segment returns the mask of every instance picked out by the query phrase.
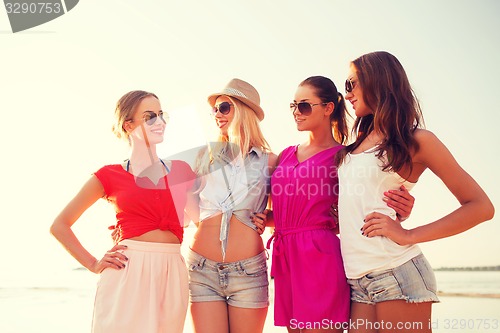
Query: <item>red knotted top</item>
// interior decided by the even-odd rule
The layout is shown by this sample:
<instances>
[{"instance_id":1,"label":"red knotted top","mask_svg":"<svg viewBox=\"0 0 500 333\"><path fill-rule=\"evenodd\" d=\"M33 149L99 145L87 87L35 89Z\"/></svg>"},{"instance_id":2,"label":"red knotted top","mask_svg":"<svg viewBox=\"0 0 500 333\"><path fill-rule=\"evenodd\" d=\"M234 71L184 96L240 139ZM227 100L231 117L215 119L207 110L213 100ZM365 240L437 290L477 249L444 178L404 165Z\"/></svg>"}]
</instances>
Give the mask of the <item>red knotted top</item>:
<instances>
[{"instance_id":1,"label":"red knotted top","mask_svg":"<svg viewBox=\"0 0 500 333\"><path fill-rule=\"evenodd\" d=\"M120 230L120 240L139 236L149 231L157 229L170 231L177 236L181 244L183 239L184 210L187 192L192 188L195 176L188 164L182 161L173 160L170 172L155 185L148 177L137 177L126 171L120 164L104 166L94 173L103 186L105 193L105 199L115 207L117 221L115 227Z\"/></svg>"}]
</instances>

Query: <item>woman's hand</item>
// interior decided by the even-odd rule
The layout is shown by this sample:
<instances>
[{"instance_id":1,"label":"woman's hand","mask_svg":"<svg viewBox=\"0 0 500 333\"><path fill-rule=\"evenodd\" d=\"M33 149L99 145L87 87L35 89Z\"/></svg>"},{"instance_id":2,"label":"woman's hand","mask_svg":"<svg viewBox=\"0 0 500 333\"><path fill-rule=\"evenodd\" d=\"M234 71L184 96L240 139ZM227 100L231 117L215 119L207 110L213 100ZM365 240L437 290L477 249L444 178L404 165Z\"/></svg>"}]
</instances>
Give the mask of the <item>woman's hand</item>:
<instances>
[{"instance_id":1,"label":"woman's hand","mask_svg":"<svg viewBox=\"0 0 500 333\"><path fill-rule=\"evenodd\" d=\"M116 244L121 240L121 236L120 229L115 226L116 225L112 225L108 227L108 230L112 230L111 237L114 243L115 244Z\"/></svg>"},{"instance_id":2,"label":"woman's hand","mask_svg":"<svg viewBox=\"0 0 500 333\"><path fill-rule=\"evenodd\" d=\"M399 222L406 220L410 215L414 205L415 199L409 192L403 184L399 190L392 190L384 192L385 197L383 199L387 204L387 206L391 207L396 211Z\"/></svg>"},{"instance_id":3,"label":"woman's hand","mask_svg":"<svg viewBox=\"0 0 500 333\"><path fill-rule=\"evenodd\" d=\"M101 260L95 261L93 265L88 269L97 274L101 273L105 268L111 268L119 270L125 267L125 263L128 259L123 253L119 252L124 250L128 247L124 245L115 245L111 250L107 252Z\"/></svg>"},{"instance_id":4,"label":"woman's hand","mask_svg":"<svg viewBox=\"0 0 500 333\"><path fill-rule=\"evenodd\" d=\"M396 220L391 219L389 216L376 212L372 212L365 217L365 223L361 229L363 235L370 238L378 236L384 236L390 239L400 245L407 245L411 243L409 241L410 231L403 228L400 223Z\"/></svg>"},{"instance_id":5,"label":"woman's hand","mask_svg":"<svg viewBox=\"0 0 500 333\"><path fill-rule=\"evenodd\" d=\"M251 218L252 222L256 227L256 231L260 234L258 235L262 235L265 230L265 229L267 222L267 215L269 211L270 210L266 209L261 213L252 213Z\"/></svg>"}]
</instances>

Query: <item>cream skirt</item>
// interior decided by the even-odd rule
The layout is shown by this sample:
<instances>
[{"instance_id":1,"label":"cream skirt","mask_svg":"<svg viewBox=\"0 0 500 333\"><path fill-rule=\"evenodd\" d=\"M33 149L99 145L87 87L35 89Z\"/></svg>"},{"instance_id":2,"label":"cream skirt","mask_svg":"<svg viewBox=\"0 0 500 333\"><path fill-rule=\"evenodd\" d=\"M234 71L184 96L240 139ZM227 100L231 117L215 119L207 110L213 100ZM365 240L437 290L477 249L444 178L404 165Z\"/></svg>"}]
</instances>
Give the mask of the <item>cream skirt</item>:
<instances>
[{"instance_id":1,"label":"cream skirt","mask_svg":"<svg viewBox=\"0 0 500 333\"><path fill-rule=\"evenodd\" d=\"M186 316L188 301L188 278L187 269L183 258L180 253L180 244L171 244L125 240L119 243L128 247L123 253L130 259L125 263L126 267L120 270L108 268L102 272L97 286L92 327L92 333L182 333Z\"/></svg>"}]
</instances>

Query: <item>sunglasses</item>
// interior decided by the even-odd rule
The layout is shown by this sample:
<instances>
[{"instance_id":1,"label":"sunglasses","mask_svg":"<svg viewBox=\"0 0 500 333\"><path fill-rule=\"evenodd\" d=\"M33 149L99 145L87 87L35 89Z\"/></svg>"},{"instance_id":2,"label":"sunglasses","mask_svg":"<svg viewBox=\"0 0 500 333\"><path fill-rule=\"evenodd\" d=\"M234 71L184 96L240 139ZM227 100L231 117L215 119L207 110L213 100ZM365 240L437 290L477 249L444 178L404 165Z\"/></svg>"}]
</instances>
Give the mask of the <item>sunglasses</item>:
<instances>
[{"instance_id":1,"label":"sunglasses","mask_svg":"<svg viewBox=\"0 0 500 333\"><path fill-rule=\"evenodd\" d=\"M154 124L156 121L158 116L165 124L169 119L169 118L168 114L167 114L162 111L159 112L159 114L154 113L156 112L150 111L145 111L143 115L143 119L146 124L150 126Z\"/></svg>"},{"instance_id":2,"label":"sunglasses","mask_svg":"<svg viewBox=\"0 0 500 333\"><path fill-rule=\"evenodd\" d=\"M352 92L353 90L356 86L357 85L357 81L353 81L352 79L347 79L345 82L345 92L348 93Z\"/></svg>"},{"instance_id":3,"label":"sunglasses","mask_svg":"<svg viewBox=\"0 0 500 333\"><path fill-rule=\"evenodd\" d=\"M219 112L224 115L225 115L229 114L230 110L230 109L233 104L232 104L228 102L223 102L218 105L214 105L213 109L212 107L212 112L214 115L218 112Z\"/></svg>"},{"instance_id":4,"label":"sunglasses","mask_svg":"<svg viewBox=\"0 0 500 333\"><path fill-rule=\"evenodd\" d=\"M300 103L292 102L294 103L290 103L290 108L292 112L295 112L298 108L298 110L302 115L307 116L311 114L312 112L313 107L319 105L327 105L328 103L329 102L323 103L318 103L314 104L306 102L298 102Z\"/></svg>"}]
</instances>

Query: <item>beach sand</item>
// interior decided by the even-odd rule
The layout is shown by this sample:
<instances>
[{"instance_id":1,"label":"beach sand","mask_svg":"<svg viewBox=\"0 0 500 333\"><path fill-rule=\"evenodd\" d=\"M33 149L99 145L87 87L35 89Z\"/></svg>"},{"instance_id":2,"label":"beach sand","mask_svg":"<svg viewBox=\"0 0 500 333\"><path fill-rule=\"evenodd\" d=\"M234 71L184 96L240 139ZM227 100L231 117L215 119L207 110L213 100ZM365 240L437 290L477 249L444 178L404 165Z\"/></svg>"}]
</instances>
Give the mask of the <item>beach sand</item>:
<instances>
[{"instance_id":1,"label":"beach sand","mask_svg":"<svg viewBox=\"0 0 500 333\"><path fill-rule=\"evenodd\" d=\"M61 333L86 333L90 332L94 292L93 286L91 286L79 289L71 288L57 288L7 289L0 289L0 313L2 314L0 322L0 333L38 333L42 332ZM440 296L441 302L433 306L433 318L431 324L435 332L500 332L500 298L452 296ZM286 332L285 328L273 327L273 307L271 303L264 331L269 333ZM189 312L186 320L185 333L193 333Z\"/></svg>"}]
</instances>

